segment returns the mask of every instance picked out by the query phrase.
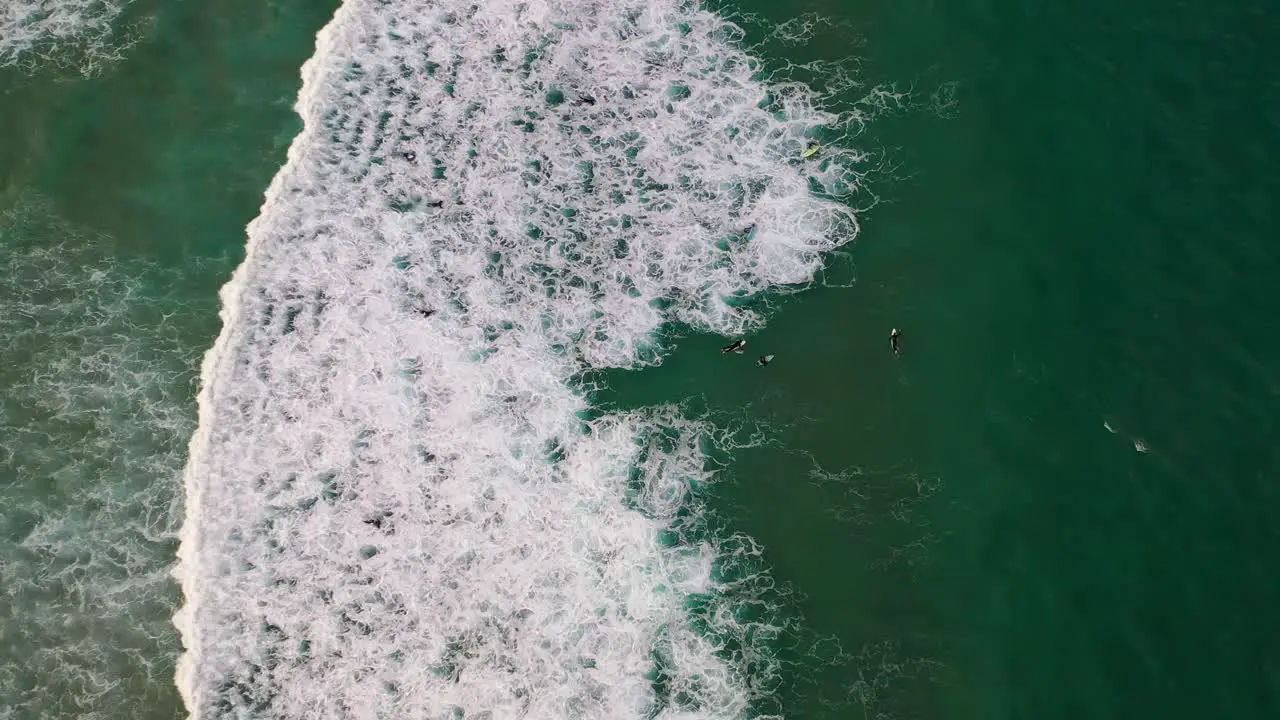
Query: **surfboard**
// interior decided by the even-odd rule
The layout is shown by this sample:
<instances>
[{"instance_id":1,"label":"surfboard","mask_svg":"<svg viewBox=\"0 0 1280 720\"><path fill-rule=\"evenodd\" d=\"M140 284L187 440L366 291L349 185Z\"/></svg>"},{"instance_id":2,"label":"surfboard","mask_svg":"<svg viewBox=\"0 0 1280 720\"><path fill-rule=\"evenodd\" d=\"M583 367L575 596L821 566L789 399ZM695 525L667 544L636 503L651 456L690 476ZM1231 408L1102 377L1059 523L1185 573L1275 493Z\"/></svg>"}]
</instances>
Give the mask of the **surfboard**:
<instances>
[{"instance_id":1,"label":"surfboard","mask_svg":"<svg viewBox=\"0 0 1280 720\"><path fill-rule=\"evenodd\" d=\"M802 158L809 158L818 153L820 149L820 145L816 143L809 145L802 153Z\"/></svg>"}]
</instances>

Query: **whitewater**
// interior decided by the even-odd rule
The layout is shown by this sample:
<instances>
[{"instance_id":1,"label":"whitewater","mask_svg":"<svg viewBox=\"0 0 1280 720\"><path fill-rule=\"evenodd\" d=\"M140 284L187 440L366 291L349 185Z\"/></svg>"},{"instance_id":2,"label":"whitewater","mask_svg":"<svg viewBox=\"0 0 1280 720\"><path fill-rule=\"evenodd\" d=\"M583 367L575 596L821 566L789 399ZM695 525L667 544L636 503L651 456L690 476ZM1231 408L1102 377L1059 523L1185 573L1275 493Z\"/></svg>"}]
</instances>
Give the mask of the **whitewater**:
<instances>
[{"instance_id":1,"label":"whitewater","mask_svg":"<svg viewBox=\"0 0 1280 720\"><path fill-rule=\"evenodd\" d=\"M671 407L603 414L591 406L585 371L661 363L664 336L682 328L739 336L764 322L757 298L811 282L826 252L853 239L858 226L847 201L858 189L863 155L839 145L857 119L825 109L821 96L798 81L767 77L736 26L710 10L686 2L347 0L318 38L296 109L305 123L248 233L247 257L221 293L223 330L203 362L198 421L185 474L186 510L177 570L185 602L175 620L184 644L177 681L192 717L366 718L732 718L759 716L782 671L769 646L779 629L759 607L771 582L758 571L728 572L760 549L706 524L701 491L715 476L706 452L734 444L730 432ZM815 162L798 158L810 138L830 141Z\"/></svg>"},{"instance_id":2,"label":"whitewater","mask_svg":"<svg viewBox=\"0 0 1280 720\"><path fill-rule=\"evenodd\" d=\"M130 46L138 40L136 27L121 27L120 17L132 0L5 0L0 6L0 71L9 66L19 65L29 72L49 64L71 67L86 77L97 74L106 66L121 59Z\"/></svg>"}]
</instances>

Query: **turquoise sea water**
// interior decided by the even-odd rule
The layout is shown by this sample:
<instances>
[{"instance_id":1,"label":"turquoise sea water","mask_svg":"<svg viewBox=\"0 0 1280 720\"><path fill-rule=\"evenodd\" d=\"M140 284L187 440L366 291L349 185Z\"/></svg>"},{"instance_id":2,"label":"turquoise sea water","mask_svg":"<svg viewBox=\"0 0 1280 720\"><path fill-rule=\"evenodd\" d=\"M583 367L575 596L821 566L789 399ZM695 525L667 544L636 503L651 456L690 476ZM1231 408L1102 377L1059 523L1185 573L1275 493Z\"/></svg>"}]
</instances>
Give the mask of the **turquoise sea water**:
<instances>
[{"instance_id":1,"label":"turquoise sea water","mask_svg":"<svg viewBox=\"0 0 1280 720\"><path fill-rule=\"evenodd\" d=\"M170 618L182 598L170 575L183 510L180 473L195 418L194 395L200 357L218 330L216 291L243 255L243 227L252 217L298 123L290 108L299 86L297 68L312 53L315 33L334 8L315 3L160 3L143 1L127 6L121 24L146 29L146 40L126 52L127 60L88 80L58 64L0 69L0 267L4 363L0 412L0 586L0 704L2 717L175 717L183 715L172 672L180 646Z\"/></svg>"},{"instance_id":2,"label":"turquoise sea water","mask_svg":"<svg viewBox=\"0 0 1280 720\"><path fill-rule=\"evenodd\" d=\"M732 8L780 22L812 12L831 19L807 46L765 44L766 63L860 57L864 90L896 83L910 98L877 114L858 141L883 153L869 186L883 201L863 215L860 240L828 261L828 285L780 299L766 329L750 336L746 356L720 355L725 338L683 335L659 368L609 372L597 400L607 408L673 402L770 423L770 444L735 453L711 499L720 523L753 536L801 627L782 646L795 665L774 695L786 717L1020 718L1095 717L1273 717L1280 709L1280 663L1274 643L1277 480L1276 421L1280 349L1275 340L1274 180L1280 88L1268 69L1280 22L1270 10L1243 0L1163 6L1141 4L845 2ZM291 111L301 65L333 5L137 1L121 20L146 35L103 75L85 80L50 67L0 70L0 245L4 348L0 536L0 717L174 717L183 714L171 677L180 642L168 619L182 599L168 576L181 519L181 465L193 424L197 362L218 330L216 291L243 255L244 231L299 124ZM889 354L888 328L904 329L903 358ZM765 369L751 361L766 352L778 357Z\"/></svg>"}]
</instances>

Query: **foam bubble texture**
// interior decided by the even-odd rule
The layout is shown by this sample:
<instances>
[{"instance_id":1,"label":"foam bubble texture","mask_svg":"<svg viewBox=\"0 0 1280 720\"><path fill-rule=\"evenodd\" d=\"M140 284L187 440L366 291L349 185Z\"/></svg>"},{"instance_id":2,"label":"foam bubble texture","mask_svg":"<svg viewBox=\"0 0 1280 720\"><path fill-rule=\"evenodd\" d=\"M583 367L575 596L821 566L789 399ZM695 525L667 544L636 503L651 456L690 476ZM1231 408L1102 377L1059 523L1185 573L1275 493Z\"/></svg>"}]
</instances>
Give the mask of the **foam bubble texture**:
<instances>
[{"instance_id":1,"label":"foam bubble texture","mask_svg":"<svg viewBox=\"0 0 1280 720\"><path fill-rule=\"evenodd\" d=\"M62 45L73 44L85 50L80 62L86 73L117 52L110 47L109 39L113 31L113 25L130 0L5 0L0 6L0 68L26 60L31 53L46 53Z\"/></svg>"},{"instance_id":2,"label":"foam bubble texture","mask_svg":"<svg viewBox=\"0 0 1280 720\"><path fill-rule=\"evenodd\" d=\"M748 542L721 543L699 528L698 488L711 478L700 447L712 430L666 410L582 420L589 406L569 380L582 369L658 362L657 335L666 322L734 334L763 321L743 300L764 290L810 281L825 251L853 238L855 219L839 199L857 191L859 154L831 147L817 163L798 160L809 133L845 127L802 84L761 82L757 63L737 46L741 32L713 13L677 2L389 2L348 0L319 36L298 106L305 124L249 233L249 256L222 293L224 330L203 366L199 430L192 440L180 572L187 603L176 621L188 650L180 663L178 683L196 717L383 718L733 718L747 716L777 671L761 646L770 629L735 615L735 603L755 601L749 576L728 581L717 569L729 555L759 555Z\"/></svg>"},{"instance_id":3,"label":"foam bubble texture","mask_svg":"<svg viewBox=\"0 0 1280 720\"><path fill-rule=\"evenodd\" d=\"M107 241L58 221L47 204L27 196L0 214L0 353L0 588L0 717L141 718L172 709L178 699L168 684L179 645L169 619L180 599L169 574L182 514L181 477L186 443L196 424L190 403L200 354L191 337L192 318L200 313L172 293L183 278L143 262L115 258Z\"/></svg>"}]
</instances>

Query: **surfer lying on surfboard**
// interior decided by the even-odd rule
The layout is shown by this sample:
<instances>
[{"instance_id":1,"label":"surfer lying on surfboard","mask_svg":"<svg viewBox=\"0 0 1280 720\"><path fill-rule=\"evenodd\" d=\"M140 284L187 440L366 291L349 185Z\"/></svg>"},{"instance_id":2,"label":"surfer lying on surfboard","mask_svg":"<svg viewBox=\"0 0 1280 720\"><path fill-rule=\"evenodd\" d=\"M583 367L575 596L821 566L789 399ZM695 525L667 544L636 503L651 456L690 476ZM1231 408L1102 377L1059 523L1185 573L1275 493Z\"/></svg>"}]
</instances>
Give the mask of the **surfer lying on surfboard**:
<instances>
[{"instance_id":1,"label":"surfer lying on surfboard","mask_svg":"<svg viewBox=\"0 0 1280 720\"><path fill-rule=\"evenodd\" d=\"M743 353L743 349L748 342L744 339L740 339L729 345L721 348L721 352L725 354L733 352L740 354Z\"/></svg>"}]
</instances>

